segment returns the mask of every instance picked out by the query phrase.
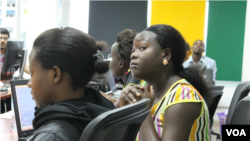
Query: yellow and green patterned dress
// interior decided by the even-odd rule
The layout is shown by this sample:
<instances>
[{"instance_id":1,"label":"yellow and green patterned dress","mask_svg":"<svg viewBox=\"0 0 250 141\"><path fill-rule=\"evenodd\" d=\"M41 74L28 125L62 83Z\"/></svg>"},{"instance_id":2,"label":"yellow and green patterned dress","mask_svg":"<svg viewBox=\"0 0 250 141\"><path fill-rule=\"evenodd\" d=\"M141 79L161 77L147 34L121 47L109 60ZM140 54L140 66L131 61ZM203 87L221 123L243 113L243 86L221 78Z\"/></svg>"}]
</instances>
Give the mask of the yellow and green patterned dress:
<instances>
[{"instance_id":1,"label":"yellow and green patterned dress","mask_svg":"<svg viewBox=\"0 0 250 141\"><path fill-rule=\"evenodd\" d=\"M155 129L161 139L163 129L164 121L164 115L167 108L175 104L187 102L201 102L202 104L202 109L200 115L195 121L193 124L190 134L189 139L189 141L210 141L211 135L210 137L209 126L209 114L207 106L204 100L197 90L188 82L184 79L181 79L171 86L171 87L160 101L153 106L151 110L151 114L153 119L155 128ZM139 137L139 133L136 140L138 141Z\"/></svg>"}]
</instances>

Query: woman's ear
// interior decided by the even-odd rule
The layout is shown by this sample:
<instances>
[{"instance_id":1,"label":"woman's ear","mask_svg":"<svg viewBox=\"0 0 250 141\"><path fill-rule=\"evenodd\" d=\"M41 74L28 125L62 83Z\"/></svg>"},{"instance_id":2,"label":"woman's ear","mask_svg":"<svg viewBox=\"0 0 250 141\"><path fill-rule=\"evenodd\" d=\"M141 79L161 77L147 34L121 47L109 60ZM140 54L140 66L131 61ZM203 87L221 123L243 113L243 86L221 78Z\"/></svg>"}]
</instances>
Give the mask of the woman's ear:
<instances>
[{"instance_id":1,"label":"woman's ear","mask_svg":"<svg viewBox=\"0 0 250 141\"><path fill-rule=\"evenodd\" d=\"M53 66L52 68L53 78L53 82L56 84L60 82L62 78L62 73L61 69L57 66Z\"/></svg>"},{"instance_id":2,"label":"woman's ear","mask_svg":"<svg viewBox=\"0 0 250 141\"><path fill-rule=\"evenodd\" d=\"M164 59L170 60L172 56L172 53L170 49L169 48L165 48L167 49L164 49L163 54Z\"/></svg>"},{"instance_id":3,"label":"woman's ear","mask_svg":"<svg viewBox=\"0 0 250 141\"><path fill-rule=\"evenodd\" d=\"M119 63L119 67L121 70L124 66L125 65L123 60L120 60Z\"/></svg>"}]
</instances>

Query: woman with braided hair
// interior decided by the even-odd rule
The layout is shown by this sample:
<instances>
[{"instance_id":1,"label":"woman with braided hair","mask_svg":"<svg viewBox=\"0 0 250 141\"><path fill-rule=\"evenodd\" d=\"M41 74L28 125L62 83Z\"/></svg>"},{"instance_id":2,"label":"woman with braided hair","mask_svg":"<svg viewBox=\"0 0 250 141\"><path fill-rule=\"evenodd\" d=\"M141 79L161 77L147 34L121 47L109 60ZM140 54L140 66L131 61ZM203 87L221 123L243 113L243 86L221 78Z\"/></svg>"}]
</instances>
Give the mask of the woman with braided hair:
<instances>
[{"instance_id":1,"label":"woman with braided hair","mask_svg":"<svg viewBox=\"0 0 250 141\"><path fill-rule=\"evenodd\" d=\"M111 51L111 57L112 59L110 63L110 68L115 79L116 78L121 78L125 84L124 87L130 85L140 84L143 82L141 81L133 78L129 69L130 61L131 61L130 56L132 52L133 42L134 39L137 34L138 33L134 30L130 29L126 29L122 31L117 35L117 38L115 42L112 46Z\"/></svg>"}]
</instances>

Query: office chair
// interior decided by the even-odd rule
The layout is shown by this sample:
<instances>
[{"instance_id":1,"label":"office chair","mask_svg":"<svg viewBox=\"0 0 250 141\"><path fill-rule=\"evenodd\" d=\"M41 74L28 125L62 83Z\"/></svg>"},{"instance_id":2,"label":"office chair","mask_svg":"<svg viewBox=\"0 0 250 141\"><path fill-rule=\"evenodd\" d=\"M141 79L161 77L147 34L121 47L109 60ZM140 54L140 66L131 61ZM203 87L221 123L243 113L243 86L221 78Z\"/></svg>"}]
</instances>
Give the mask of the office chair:
<instances>
[{"instance_id":1,"label":"office chair","mask_svg":"<svg viewBox=\"0 0 250 141\"><path fill-rule=\"evenodd\" d=\"M141 101L128 105L103 113L90 122L84 130L80 138L80 141L133 141L135 140L142 122L143 122L149 113L149 109L147 108L147 104L148 104L150 100L148 99L142 99Z\"/></svg>"},{"instance_id":2,"label":"office chair","mask_svg":"<svg viewBox=\"0 0 250 141\"><path fill-rule=\"evenodd\" d=\"M227 117L226 121L226 125L230 124L232 119L233 115L234 112L238 102L242 99L249 94L250 88L249 90L250 86L250 82L248 81L244 81L246 82L242 82L237 85L239 86L237 86L232 99L230 104Z\"/></svg>"},{"instance_id":3,"label":"office chair","mask_svg":"<svg viewBox=\"0 0 250 141\"><path fill-rule=\"evenodd\" d=\"M230 122L227 124L234 125L250 125L250 115L249 117L250 113L250 96L247 96L245 97L239 102L235 108L235 110L232 114L232 118Z\"/></svg>"},{"instance_id":4,"label":"office chair","mask_svg":"<svg viewBox=\"0 0 250 141\"><path fill-rule=\"evenodd\" d=\"M218 140L221 140L221 136L220 134L215 132L212 130L213 122L214 121L213 118L219 102L223 93L224 86L212 86L211 89L212 89L213 97L213 101L211 105L209 107L210 122L210 126L211 134L216 136L217 141Z\"/></svg>"}]
</instances>

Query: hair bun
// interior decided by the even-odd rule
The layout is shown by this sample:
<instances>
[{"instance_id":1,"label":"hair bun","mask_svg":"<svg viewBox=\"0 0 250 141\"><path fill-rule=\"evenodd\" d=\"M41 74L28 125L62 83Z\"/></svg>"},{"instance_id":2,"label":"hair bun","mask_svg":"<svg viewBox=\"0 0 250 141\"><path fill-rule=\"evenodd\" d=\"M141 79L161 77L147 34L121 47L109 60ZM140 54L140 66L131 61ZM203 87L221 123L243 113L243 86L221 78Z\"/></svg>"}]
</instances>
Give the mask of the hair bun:
<instances>
[{"instance_id":1,"label":"hair bun","mask_svg":"<svg viewBox=\"0 0 250 141\"><path fill-rule=\"evenodd\" d=\"M94 63L94 67L96 72L100 74L106 73L109 69L109 64L107 62L103 61L104 57L103 53L101 52L108 49L109 47L108 43L104 41L97 41L96 44L97 53L93 56L97 58L96 59Z\"/></svg>"},{"instance_id":2,"label":"hair bun","mask_svg":"<svg viewBox=\"0 0 250 141\"><path fill-rule=\"evenodd\" d=\"M98 41L97 40L96 45L97 50L104 51L108 49L109 47L108 43L104 41Z\"/></svg>"},{"instance_id":3,"label":"hair bun","mask_svg":"<svg viewBox=\"0 0 250 141\"><path fill-rule=\"evenodd\" d=\"M101 74L106 73L109 69L109 64L101 59L97 59L94 63L94 67L97 73Z\"/></svg>"},{"instance_id":4,"label":"hair bun","mask_svg":"<svg viewBox=\"0 0 250 141\"><path fill-rule=\"evenodd\" d=\"M133 44L134 37L138 34L137 33L135 30L130 29L126 29L124 30L118 34L117 39L116 41L123 44Z\"/></svg>"}]
</instances>

